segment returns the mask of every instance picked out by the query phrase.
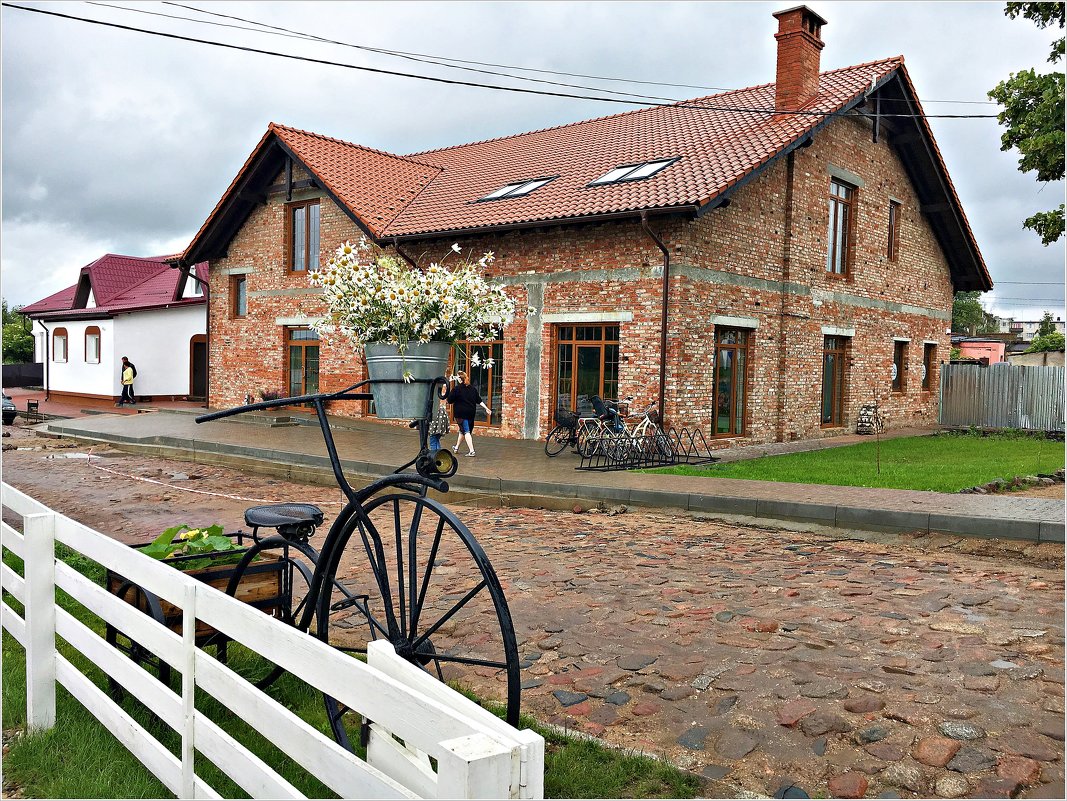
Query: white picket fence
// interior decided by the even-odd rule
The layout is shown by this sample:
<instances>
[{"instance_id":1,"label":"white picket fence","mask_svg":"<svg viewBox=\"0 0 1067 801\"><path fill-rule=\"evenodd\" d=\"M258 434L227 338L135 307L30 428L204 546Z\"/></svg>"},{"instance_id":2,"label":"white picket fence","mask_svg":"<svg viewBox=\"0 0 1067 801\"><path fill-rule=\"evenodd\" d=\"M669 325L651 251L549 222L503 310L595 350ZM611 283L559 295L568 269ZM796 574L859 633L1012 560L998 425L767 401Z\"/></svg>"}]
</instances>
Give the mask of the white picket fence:
<instances>
[{"instance_id":1,"label":"white picket fence","mask_svg":"<svg viewBox=\"0 0 1067 801\"><path fill-rule=\"evenodd\" d=\"M23 578L6 565L0 566L1 586L24 605L25 619L0 602L0 623L26 648L27 720L31 731L55 726L55 686L58 681L176 795L182 798L220 798L219 794L195 773L194 756L198 751L254 798L304 798L291 783L194 707L195 690L201 688L273 742L278 748L342 798L543 798L544 739L533 731L516 729L398 656L386 642L370 643L365 664L176 570L60 514L4 483L2 487L2 507L23 519L23 533L2 522L2 545L24 560ZM347 751L195 645L195 620L203 621L373 721L366 762ZM57 541L127 578L183 610L183 636L175 633L55 558ZM171 665L183 677L179 695L54 603L57 587ZM56 650L57 635L80 652L181 735L181 756L176 756Z\"/></svg>"}]
</instances>

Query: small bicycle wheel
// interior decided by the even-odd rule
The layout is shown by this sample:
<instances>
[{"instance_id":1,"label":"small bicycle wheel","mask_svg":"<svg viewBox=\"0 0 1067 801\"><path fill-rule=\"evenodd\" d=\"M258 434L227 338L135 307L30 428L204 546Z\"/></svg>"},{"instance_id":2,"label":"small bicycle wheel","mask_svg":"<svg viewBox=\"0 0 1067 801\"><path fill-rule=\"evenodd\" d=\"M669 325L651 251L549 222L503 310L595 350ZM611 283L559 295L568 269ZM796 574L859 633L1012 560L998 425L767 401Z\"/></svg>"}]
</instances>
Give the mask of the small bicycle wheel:
<instances>
[{"instance_id":1,"label":"small bicycle wheel","mask_svg":"<svg viewBox=\"0 0 1067 801\"><path fill-rule=\"evenodd\" d=\"M318 637L333 646L352 653L365 654L367 640L388 639L399 655L442 680L461 682L480 696L505 703L507 722L518 724L520 685L518 650L510 613L500 584L486 554L466 526L453 513L432 499L409 493L395 493L372 498L357 511L325 556L316 616ZM326 711L336 740L351 750L363 721L343 704L326 695ZM369 594L357 595L348 587L358 587Z\"/></svg>"},{"instance_id":2,"label":"small bicycle wheel","mask_svg":"<svg viewBox=\"0 0 1067 801\"><path fill-rule=\"evenodd\" d=\"M305 543L276 536L259 541L249 548L235 568L226 589L227 593L292 626L308 632L314 613L314 604L310 596L314 565L318 557L317 550ZM224 643L225 651L220 647L219 659L261 690L275 681L286 671L270 661L238 643Z\"/></svg>"},{"instance_id":3,"label":"small bicycle wheel","mask_svg":"<svg viewBox=\"0 0 1067 801\"><path fill-rule=\"evenodd\" d=\"M563 451L571 440L571 429L561 425L556 425L546 438L545 451L548 456L553 457L557 455Z\"/></svg>"},{"instance_id":4,"label":"small bicycle wheel","mask_svg":"<svg viewBox=\"0 0 1067 801\"><path fill-rule=\"evenodd\" d=\"M168 663L112 625L108 623L105 628L105 641L127 656L165 685L170 685L171 675L171 668ZM128 581L124 581L113 590L117 597L137 607L152 617L160 624L165 624L165 618L158 598L138 585ZM121 703L126 694L121 684L109 675L108 680L108 693L115 702Z\"/></svg>"}]
</instances>

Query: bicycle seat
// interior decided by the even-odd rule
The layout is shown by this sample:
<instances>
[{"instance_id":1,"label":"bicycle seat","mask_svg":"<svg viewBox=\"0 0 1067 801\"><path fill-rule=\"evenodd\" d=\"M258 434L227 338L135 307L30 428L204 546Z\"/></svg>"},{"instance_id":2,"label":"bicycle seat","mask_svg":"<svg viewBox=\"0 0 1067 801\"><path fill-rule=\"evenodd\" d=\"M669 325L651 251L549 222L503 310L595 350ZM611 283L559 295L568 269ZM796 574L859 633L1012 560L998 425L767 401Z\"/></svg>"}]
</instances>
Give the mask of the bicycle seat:
<instances>
[{"instance_id":1,"label":"bicycle seat","mask_svg":"<svg viewBox=\"0 0 1067 801\"><path fill-rule=\"evenodd\" d=\"M279 534L285 537L296 537L305 539L311 535L316 527L322 524L324 517L323 513L318 507L311 504L293 503L284 503L251 507L245 511L245 523L254 529L263 528L272 528L277 530Z\"/></svg>"},{"instance_id":2,"label":"bicycle seat","mask_svg":"<svg viewBox=\"0 0 1067 801\"><path fill-rule=\"evenodd\" d=\"M593 396L591 401L595 414L602 420L607 420L617 416L617 412L613 409L607 406L604 400L598 396Z\"/></svg>"}]
</instances>

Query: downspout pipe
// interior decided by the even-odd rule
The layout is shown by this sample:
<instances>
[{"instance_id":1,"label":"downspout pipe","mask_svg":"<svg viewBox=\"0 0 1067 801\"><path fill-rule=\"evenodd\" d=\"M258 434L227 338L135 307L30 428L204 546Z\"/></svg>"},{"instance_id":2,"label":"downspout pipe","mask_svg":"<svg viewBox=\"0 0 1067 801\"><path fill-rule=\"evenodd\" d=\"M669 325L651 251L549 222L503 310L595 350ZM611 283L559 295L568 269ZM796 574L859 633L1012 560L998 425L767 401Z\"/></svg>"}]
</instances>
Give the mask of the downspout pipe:
<instances>
[{"instance_id":1,"label":"downspout pipe","mask_svg":"<svg viewBox=\"0 0 1067 801\"><path fill-rule=\"evenodd\" d=\"M397 237L393 237L392 244L398 255L414 269L419 270L417 263L406 253L401 249L399 241Z\"/></svg>"},{"instance_id":2,"label":"downspout pipe","mask_svg":"<svg viewBox=\"0 0 1067 801\"><path fill-rule=\"evenodd\" d=\"M36 320L42 327L45 333L43 354L44 358L44 378L45 400L50 400L49 391L49 382L50 372L49 368L50 362L50 349L51 341L50 332L45 323L40 320Z\"/></svg>"},{"instance_id":3,"label":"downspout pipe","mask_svg":"<svg viewBox=\"0 0 1067 801\"><path fill-rule=\"evenodd\" d=\"M653 241L663 254L662 296L661 303L660 360L658 398L658 405L661 427L665 426L666 417L665 408L665 397L667 350L668 315L669 311L670 252L663 242L651 229L648 224L648 213L642 210L640 218L642 228Z\"/></svg>"}]
</instances>

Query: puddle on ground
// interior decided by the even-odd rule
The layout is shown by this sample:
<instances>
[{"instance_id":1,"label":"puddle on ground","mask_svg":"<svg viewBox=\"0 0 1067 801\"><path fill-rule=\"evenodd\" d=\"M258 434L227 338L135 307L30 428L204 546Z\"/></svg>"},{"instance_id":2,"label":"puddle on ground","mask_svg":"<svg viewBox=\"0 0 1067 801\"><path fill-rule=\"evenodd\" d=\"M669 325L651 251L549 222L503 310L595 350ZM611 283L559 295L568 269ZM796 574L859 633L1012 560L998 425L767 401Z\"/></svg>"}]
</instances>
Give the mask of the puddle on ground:
<instances>
[{"instance_id":1,"label":"puddle on ground","mask_svg":"<svg viewBox=\"0 0 1067 801\"><path fill-rule=\"evenodd\" d=\"M43 457L46 459L89 459L90 455L86 453L57 453L55 454L50 454ZM99 458L99 455L94 454L94 457Z\"/></svg>"}]
</instances>

